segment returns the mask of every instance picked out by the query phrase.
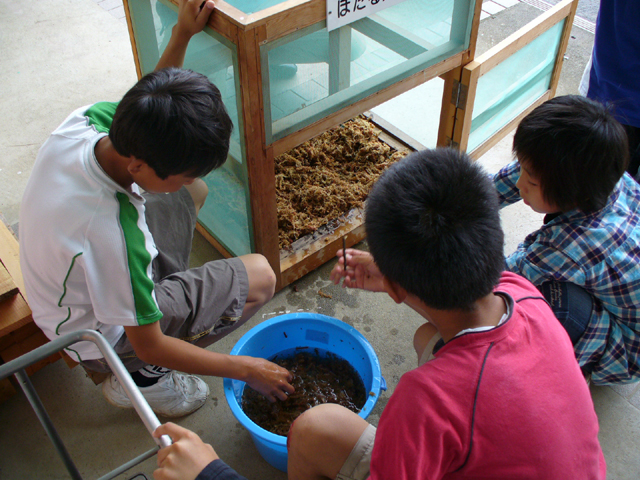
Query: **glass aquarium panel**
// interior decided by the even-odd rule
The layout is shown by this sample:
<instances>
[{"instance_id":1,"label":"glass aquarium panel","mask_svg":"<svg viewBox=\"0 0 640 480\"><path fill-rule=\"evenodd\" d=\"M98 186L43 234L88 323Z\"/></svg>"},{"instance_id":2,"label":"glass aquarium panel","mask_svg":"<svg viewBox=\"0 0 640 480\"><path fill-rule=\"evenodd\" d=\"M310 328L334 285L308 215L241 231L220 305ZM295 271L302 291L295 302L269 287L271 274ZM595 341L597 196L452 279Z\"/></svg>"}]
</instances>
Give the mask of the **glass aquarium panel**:
<instances>
[{"instance_id":1,"label":"glass aquarium panel","mask_svg":"<svg viewBox=\"0 0 640 480\"><path fill-rule=\"evenodd\" d=\"M503 61L479 79L477 87L467 151L471 152L515 118L543 94L548 91L565 21L562 21L552 27L533 41Z\"/></svg>"},{"instance_id":2,"label":"glass aquarium panel","mask_svg":"<svg viewBox=\"0 0 640 480\"><path fill-rule=\"evenodd\" d=\"M233 255L242 255L252 252L252 244L250 208L244 148L241 139L242 126L239 113L241 109L236 93L239 89L237 74L237 53L234 45L207 27L191 39L185 57L184 68L191 69L204 75L219 88L225 105L234 125L231 141L229 156L223 167L212 172L204 178L209 188L209 196L204 206L200 211L198 220L217 241ZM159 0L129 0L130 11L138 50L138 54L143 75L153 71L161 54L169 41L171 31L177 20L177 9L172 3Z\"/></svg>"},{"instance_id":3,"label":"glass aquarium panel","mask_svg":"<svg viewBox=\"0 0 640 480\"><path fill-rule=\"evenodd\" d=\"M270 74L263 77L265 121L268 144L300 129L324 117L468 48L475 1L471 0L406 0L401 3L328 33L324 21L261 46L261 57L264 70Z\"/></svg>"}]
</instances>

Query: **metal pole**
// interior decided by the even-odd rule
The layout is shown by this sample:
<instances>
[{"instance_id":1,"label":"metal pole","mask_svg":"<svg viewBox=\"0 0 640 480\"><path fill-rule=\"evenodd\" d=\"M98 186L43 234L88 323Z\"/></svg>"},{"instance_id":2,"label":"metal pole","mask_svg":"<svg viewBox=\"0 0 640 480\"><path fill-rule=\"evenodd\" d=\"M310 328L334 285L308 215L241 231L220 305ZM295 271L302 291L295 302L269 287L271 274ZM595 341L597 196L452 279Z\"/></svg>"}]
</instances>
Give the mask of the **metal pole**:
<instances>
[{"instance_id":1,"label":"metal pole","mask_svg":"<svg viewBox=\"0 0 640 480\"><path fill-rule=\"evenodd\" d=\"M23 369L18 371L14 374L31 405L46 432L63 461L73 480L83 480L64 445L34 388L24 370Z\"/></svg>"}]
</instances>

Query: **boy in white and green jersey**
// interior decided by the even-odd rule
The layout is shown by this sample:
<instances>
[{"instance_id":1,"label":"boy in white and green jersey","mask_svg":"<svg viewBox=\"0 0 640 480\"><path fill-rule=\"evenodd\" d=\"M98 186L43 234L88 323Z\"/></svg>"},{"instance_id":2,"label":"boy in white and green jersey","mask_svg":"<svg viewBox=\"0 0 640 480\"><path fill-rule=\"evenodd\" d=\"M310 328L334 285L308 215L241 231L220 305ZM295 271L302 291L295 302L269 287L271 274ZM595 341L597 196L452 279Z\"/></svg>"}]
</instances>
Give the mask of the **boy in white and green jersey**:
<instances>
[{"instance_id":1,"label":"boy in white and green jersey","mask_svg":"<svg viewBox=\"0 0 640 480\"><path fill-rule=\"evenodd\" d=\"M75 110L53 133L40 150L23 197L20 216L21 267L34 320L50 339L88 327L101 332L114 348L156 413L174 417L190 413L204 404L209 391L207 384L196 376L179 373L220 376L241 379L273 401L292 391L290 372L262 359L226 355L200 348L213 343L244 323L274 294L275 276L264 256L254 254L210 263L188 270L188 259L197 212L206 199L207 187L200 178L226 162L232 125L217 88L204 76L181 68L189 38L202 29L213 9L212 1L182 0L179 6L178 22L155 72L144 77L117 103L100 103ZM90 342L79 342L66 351L75 359L94 371L110 371L98 349ZM103 392L108 401L123 408L132 406L119 383L112 375L103 383Z\"/></svg>"}]
</instances>

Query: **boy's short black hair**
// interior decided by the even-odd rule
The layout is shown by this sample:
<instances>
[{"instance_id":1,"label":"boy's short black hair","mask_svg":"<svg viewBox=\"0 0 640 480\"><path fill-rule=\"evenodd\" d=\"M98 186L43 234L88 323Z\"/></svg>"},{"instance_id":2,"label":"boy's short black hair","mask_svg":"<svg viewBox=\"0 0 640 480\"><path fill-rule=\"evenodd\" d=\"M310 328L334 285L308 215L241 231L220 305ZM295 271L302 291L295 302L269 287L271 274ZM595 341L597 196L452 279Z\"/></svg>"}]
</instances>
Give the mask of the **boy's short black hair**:
<instances>
[{"instance_id":1,"label":"boy's short black hair","mask_svg":"<svg viewBox=\"0 0 640 480\"><path fill-rule=\"evenodd\" d=\"M503 239L496 191L491 178L465 154L453 149L440 148L413 153L389 168L375 184L367 200L365 214L365 229L371 253L382 274L422 300L428 306L442 310L471 309L474 302L489 294L497 283L504 268Z\"/></svg>"},{"instance_id":2,"label":"boy's short black hair","mask_svg":"<svg viewBox=\"0 0 640 480\"><path fill-rule=\"evenodd\" d=\"M628 152L627 137L623 127L613 116L609 109L598 102L576 95L567 95L553 98L538 106L522 120L517 128L513 142L513 152L539 180L544 199L565 211L575 208L588 212L603 208L615 186L624 173L628 162Z\"/></svg>"},{"instance_id":3,"label":"boy's short black hair","mask_svg":"<svg viewBox=\"0 0 640 480\"><path fill-rule=\"evenodd\" d=\"M147 163L162 180L171 175L184 174L200 177L221 166L226 161L233 124L224 106L219 90L203 75L192 71L175 68L167 68L147 74L127 92L117 107L109 133L109 137L116 151L123 156L133 156Z\"/></svg>"}]
</instances>

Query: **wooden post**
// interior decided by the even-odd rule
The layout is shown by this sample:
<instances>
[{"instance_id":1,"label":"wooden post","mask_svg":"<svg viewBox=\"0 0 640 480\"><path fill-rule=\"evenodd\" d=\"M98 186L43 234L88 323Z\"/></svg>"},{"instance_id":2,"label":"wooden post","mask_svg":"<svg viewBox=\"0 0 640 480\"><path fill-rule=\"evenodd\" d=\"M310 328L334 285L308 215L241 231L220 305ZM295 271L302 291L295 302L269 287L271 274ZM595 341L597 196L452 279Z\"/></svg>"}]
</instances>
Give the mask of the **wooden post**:
<instances>
[{"instance_id":1,"label":"wooden post","mask_svg":"<svg viewBox=\"0 0 640 480\"><path fill-rule=\"evenodd\" d=\"M242 111L248 180L251 210L251 224L253 229L254 251L260 253L266 257L275 273L279 285L281 278L278 239L277 210L275 182L275 171L273 149L266 149L263 102L262 77L259 46L266 33L265 26L238 32L238 54L239 74L242 97Z\"/></svg>"}]
</instances>

